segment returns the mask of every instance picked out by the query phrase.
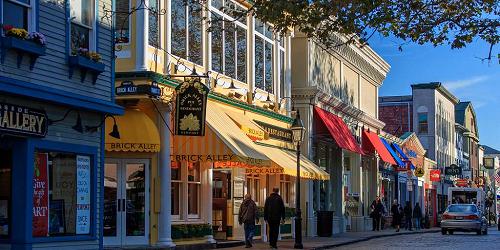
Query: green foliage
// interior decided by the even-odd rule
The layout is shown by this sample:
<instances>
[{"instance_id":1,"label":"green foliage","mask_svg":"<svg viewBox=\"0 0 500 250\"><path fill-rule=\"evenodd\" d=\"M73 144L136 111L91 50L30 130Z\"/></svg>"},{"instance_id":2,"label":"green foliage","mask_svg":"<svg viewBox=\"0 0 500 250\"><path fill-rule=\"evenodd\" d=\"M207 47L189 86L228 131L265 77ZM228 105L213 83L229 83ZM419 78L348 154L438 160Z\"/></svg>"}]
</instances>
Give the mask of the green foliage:
<instances>
[{"instance_id":1,"label":"green foliage","mask_svg":"<svg viewBox=\"0 0 500 250\"><path fill-rule=\"evenodd\" d=\"M492 47L500 42L500 0L410 0L406 1L394 0L271 0L254 0L253 10L256 16L261 20L272 23L278 32L285 32L292 27L329 48L348 43L353 43L363 47L376 32L386 37L391 36L401 39L406 42L413 42L419 44L429 43L435 46L446 44L453 48L462 48L478 39L484 40L491 45L488 58L492 59Z\"/></svg>"},{"instance_id":2,"label":"green foliage","mask_svg":"<svg viewBox=\"0 0 500 250\"><path fill-rule=\"evenodd\" d=\"M181 225L172 225L172 238L175 239L181 239L196 238L203 237L207 235L212 235L212 228L210 224L183 224Z\"/></svg>"},{"instance_id":3,"label":"green foliage","mask_svg":"<svg viewBox=\"0 0 500 250\"><path fill-rule=\"evenodd\" d=\"M291 218L295 216L296 212L295 208L285 207L285 218ZM264 208L262 207L257 207L257 215L259 218L263 218L264 216Z\"/></svg>"}]
</instances>

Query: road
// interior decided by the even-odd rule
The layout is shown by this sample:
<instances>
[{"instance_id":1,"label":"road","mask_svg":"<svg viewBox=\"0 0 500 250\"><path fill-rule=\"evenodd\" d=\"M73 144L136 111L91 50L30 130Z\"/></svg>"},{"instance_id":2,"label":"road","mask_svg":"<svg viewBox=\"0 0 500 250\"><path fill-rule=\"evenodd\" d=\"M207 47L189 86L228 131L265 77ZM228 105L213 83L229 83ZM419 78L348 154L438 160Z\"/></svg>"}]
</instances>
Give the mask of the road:
<instances>
[{"instance_id":1,"label":"road","mask_svg":"<svg viewBox=\"0 0 500 250\"><path fill-rule=\"evenodd\" d=\"M416 249L421 250L436 249L443 250L447 249L454 250L475 250L486 249L491 250L496 249L500 249L500 232L495 228L490 227L488 234L479 236L474 233L466 233L456 232L452 235L443 235L440 233L432 233L408 235L401 235L370 240L358 243L335 248L334 249L348 250L357 249L355 250L364 249L375 250L379 249L383 250L390 249L405 249L403 250Z\"/></svg>"}]
</instances>

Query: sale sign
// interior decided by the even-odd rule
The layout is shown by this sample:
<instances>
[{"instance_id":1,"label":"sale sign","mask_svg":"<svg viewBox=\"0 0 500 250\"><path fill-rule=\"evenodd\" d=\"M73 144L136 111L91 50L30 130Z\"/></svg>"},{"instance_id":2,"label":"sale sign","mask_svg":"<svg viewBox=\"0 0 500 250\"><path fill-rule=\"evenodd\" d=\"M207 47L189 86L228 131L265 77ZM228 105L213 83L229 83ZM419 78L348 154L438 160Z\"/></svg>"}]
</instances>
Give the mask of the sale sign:
<instances>
[{"instance_id":1,"label":"sale sign","mask_svg":"<svg viewBox=\"0 0 500 250\"><path fill-rule=\"evenodd\" d=\"M48 235L48 222L49 218L48 211L48 187L49 189L48 180L48 153L37 153L35 156L34 168L33 181L33 207L32 230L32 235L35 237L42 237Z\"/></svg>"},{"instance_id":2,"label":"sale sign","mask_svg":"<svg viewBox=\"0 0 500 250\"><path fill-rule=\"evenodd\" d=\"M77 209L76 234L89 234L90 232L90 175L91 175L90 168L90 157L78 155L77 158Z\"/></svg>"}]
</instances>

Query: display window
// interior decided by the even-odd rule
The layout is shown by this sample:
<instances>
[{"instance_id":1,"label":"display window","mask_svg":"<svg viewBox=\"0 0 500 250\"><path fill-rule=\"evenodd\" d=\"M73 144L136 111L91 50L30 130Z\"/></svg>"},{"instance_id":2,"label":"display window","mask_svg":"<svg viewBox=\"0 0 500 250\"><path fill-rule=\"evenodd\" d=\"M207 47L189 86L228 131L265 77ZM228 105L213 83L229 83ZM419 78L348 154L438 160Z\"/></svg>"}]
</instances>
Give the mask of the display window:
<instances>
[{"instance_id":1,"label":"display window","mask_svg":"<svg viewBox=\"0 0 500 250\"><path fill-rule=\"evenodd\" d=\"M8 238L10 230L11 222L11 202L12 168L12 152L9 150L0 149L0 205L0 238Z\"/></svg>"}]
</instances>

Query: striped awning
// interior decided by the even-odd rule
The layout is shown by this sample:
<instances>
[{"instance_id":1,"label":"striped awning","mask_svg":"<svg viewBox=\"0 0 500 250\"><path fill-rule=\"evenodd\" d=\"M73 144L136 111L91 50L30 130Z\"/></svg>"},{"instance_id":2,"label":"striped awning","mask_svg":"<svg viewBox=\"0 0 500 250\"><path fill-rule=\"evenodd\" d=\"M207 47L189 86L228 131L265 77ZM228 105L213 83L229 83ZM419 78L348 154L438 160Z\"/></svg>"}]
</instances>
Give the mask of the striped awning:
<instances>
[{"instance_id":1,"label":"striped awning","mask_svg":"<svg viewBox=\"0 0 500 250\"><path fill-rule=\"evenodd\" d=\"M271 161L267 156L255 149L254 144L227 115L217 107L216 103L209 101L207 104L207 116L206 121L208 128L205 132L205 136L195 137L197 136L173 136L172 143L172 160L181 161L190 161L194 162L198 161L207 162L238 162L238 165L246 167L254 167L271 166Z\"/></svg>"}]
</instances>

